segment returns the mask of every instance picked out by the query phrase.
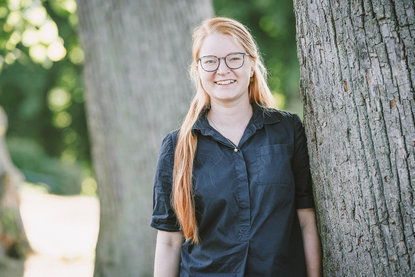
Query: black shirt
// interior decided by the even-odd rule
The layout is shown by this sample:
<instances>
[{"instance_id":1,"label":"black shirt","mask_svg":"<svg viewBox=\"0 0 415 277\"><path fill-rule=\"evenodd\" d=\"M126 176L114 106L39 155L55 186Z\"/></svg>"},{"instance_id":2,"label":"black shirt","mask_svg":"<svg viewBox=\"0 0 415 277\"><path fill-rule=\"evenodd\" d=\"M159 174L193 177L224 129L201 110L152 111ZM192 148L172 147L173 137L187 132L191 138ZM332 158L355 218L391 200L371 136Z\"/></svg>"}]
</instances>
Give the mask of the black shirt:
<instances>
[{"instance_id":1,"label":"black shirt","mask_svg":"<svg viewBox=\"0 0 415 277\"><path fill-rule=\"evenodd\" d=\"M195 245L186 240L181 249L180 276L306 276L303 244L296 209L314 207L306 141L302 124L298 116L290 113L272 109L266 110L254 104L252 117L241 139L236 153L230 142L208 124L206 112L202 113L193 127L193 133L198 136L198 141L193 170L193 186L200 243ZM167 135L162 144L155 177L153 205L152 228L168 231L181 231L175 215L171 206L172 176L175 148L178 130Z\"/></svg>"}]
</instances>

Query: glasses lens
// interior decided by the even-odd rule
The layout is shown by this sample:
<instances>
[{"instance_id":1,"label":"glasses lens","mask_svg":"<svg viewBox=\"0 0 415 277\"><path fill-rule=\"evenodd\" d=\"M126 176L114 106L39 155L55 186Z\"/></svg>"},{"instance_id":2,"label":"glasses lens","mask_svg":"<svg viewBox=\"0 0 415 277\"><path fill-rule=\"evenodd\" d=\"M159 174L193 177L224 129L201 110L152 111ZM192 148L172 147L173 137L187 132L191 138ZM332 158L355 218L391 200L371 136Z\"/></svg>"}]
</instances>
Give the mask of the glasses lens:
<instances>
[{"instance_id":1,"label":"glasses lens","mask_svg":"<svg viewBox=\"0 0 415 277\"><path fill-rule=\"evenodd\" d=\"M240 68L243 64L244 60L244 54L242 53L232 53L226 56L226 63L228 67L232 69L236 69Z\"/></svg>"},{"instance_id":2,"label":"glasses lens","mask_svg":"<svg viewBox=\"0 0 415 277\"><path fill-rule=\"evenodd\" d=\"M217 57L213 56L206 56L201 58L200 59L201 65L204 70L209 71L214 71L218 68L218 64L219 62Z\"/></svg>"}]
</instances>

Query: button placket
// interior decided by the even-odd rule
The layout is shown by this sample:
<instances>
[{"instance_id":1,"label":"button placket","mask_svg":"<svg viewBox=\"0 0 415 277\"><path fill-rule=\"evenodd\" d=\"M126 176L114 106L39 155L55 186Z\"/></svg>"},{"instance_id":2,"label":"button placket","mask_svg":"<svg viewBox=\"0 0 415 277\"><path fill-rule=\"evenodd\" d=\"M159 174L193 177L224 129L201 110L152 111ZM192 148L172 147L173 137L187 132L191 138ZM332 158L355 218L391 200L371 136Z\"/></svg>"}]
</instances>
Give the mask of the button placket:
<instances>
[{"instance_id":1,"label":"button placket","mask_svg":"<svg viewBox=\"0 0 415 277\"><path fill-rule=\"evenodd\" d=\"M240 149L238 152L235 152L235 168L237 176L237 198L239 209L239 240L247 240L249 235L250 227L250 209L251 211L250 202L250 195L249 191L248 174L245 159L243 153Z\"/></svg>"}]
</instances>

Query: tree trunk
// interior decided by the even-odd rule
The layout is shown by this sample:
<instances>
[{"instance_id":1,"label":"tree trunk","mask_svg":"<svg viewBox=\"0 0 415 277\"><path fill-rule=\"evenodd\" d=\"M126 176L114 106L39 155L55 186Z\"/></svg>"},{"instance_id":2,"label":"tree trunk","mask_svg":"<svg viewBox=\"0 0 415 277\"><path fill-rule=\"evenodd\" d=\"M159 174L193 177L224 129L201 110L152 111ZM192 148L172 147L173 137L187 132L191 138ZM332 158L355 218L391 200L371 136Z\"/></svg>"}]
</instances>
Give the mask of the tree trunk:
<instances>
[{"instance_id":1,"label":"tree trunk","mask_svg":"<svg viewBox=\"0 0 415 277\"><path fill-rule=\"evenodd\" d=\"M301 70L301 91L304 103L304 119L308 141L315 195L324 255L323 263L326 276L412 276L415 266L415 205L414 201L415 169L414 151L415 141L414 113L415 107L414 91L415 77L415 16L414 1L367 0L357 1L339 1L325 0L303 1L295 0L298 53Z\"/></svg>"},{"instance_id":2,"label":"tree trunk","mask_svg":"<svg viewBox=\"0 0 415 277\"><path fill-rule=\"evenodd\" d=\"M194 1L190 0L170 1L154 0L141 1L95 0L78 0L79 32L85 55L85 64L84 73L88 119L95 172L98 184L98 194L101 205L101 216L100 231L96 253L95 276L151 276L152 272L155 240L154 232L149 226L152 208L152 190L155 165L162 138L170 130L177 128L187 109L193 92L188 76L187 70L191 60L191 34L194 27L204 19L212 15L211 4L209 0Z\"/></svg>"},{"instance_id":3,"label":"tree trunk","mask_svg":"<svg viewBox=\"0 0 415 277\"><path fill-rule=\"evenodd\" d=\"M25 232L19 210L20 204L20 199L18 193L18 186L23 180L23 176L13 164L10 158L5 141L5 135L7 128L7 118L4 111L0 106L0 260L5 256L17 258L24 258L26 253L31 250Z\"/></svg>"}]
</instances>

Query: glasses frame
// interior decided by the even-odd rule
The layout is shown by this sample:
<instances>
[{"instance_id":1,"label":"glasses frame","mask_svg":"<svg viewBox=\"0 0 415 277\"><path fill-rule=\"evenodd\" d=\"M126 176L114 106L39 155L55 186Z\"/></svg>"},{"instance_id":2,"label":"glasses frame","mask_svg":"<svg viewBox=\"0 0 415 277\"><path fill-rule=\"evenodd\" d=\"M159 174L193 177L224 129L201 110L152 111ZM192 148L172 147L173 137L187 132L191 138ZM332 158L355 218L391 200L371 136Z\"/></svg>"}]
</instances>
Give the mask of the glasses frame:
<instances>
[{"instance_id":1,"label":"glasses frame","mask_svg":"<svg viewBox=\"0 0 415 277\"><path fill-rule=\"evenodd\" d=\"M232 52L223 57L218 57L214 55L208 55L198 58L198 60L202 69L207 72L213 72L217 71L220 65L220 60L223 59L225 63L225 64L229 69L234 70L241 68L244 64L245 58L245 56L249 56L249 54L242 52ZM234 68L230 67L227 63L226 59L229 55L233 55L236 54L242 54L243 61L242 62L241 66ZM215 70L206 70L203 66L201 60L202 58L206 58L204 57L214 57L218 59L218 64Z\"/></svg>"}]
</instances>

